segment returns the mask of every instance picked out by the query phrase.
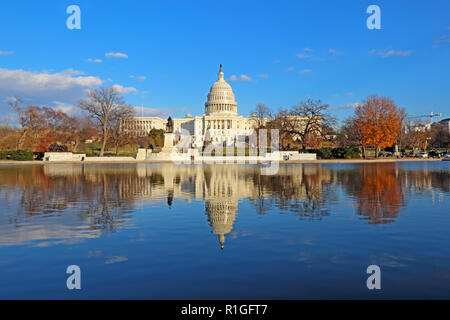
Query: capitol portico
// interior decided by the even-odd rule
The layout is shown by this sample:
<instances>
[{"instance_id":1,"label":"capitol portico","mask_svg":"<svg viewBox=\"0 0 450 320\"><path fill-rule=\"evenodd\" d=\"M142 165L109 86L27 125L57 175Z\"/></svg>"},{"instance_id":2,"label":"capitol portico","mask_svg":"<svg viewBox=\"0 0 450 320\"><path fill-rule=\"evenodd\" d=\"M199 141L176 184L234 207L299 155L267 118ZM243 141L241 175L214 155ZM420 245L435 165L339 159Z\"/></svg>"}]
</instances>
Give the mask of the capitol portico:
<instances>
[{"instance_id":1,"label":"capitol portico","mask_svg":"<svg viewBox=\"0 0 450 320\"><path fill-rule=\"evenodd\" d=\"M173 132L177 135L181 135L183 129L190 133L192 147L197 148L202 147L205 141L210 141L214 144L223 144L227 146L234 146L239 136L247 136L251 134L256 123L253 117L248 118L238 114L237 105L234 94L230 85L225 80L221 64L218 74L218 79L210 88L205 105L205 111L203 115L192 117L189 113L183 118L173 118ZM139 136L147 136L152 128L165 130L166 126L167 120L159 117L134 117L132 121L129 121L124 128Z\"/></svg>"}]
</instances>

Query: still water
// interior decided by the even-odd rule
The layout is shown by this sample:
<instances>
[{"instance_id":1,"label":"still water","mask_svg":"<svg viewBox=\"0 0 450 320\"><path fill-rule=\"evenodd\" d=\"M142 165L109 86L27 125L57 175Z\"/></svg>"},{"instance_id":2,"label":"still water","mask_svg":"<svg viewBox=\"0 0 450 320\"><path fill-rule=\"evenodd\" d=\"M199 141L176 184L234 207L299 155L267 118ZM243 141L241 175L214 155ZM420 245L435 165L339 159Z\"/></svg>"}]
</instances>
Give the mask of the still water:
<instances>
[{"instance_id":1,"label":"still water","mask_svg":"<svg viewBox=\"0 0 450 320\"><path fill-rule=\"evenodd\" d=\"M366 164L303 164L281 166L277 175L265 176L260 174L260 167L247 165L176 166L171 164L89 165L36 165L24 166L0 165L0 298L115 299L278 299L331 298L450 298L450 162L412 162L408 163ZM66 286L66 267L77 264L81 269L81 290L68 290ZM367 290L367 266L374 264L381 267L381 290Z\"/></svg>"}]
</instances>

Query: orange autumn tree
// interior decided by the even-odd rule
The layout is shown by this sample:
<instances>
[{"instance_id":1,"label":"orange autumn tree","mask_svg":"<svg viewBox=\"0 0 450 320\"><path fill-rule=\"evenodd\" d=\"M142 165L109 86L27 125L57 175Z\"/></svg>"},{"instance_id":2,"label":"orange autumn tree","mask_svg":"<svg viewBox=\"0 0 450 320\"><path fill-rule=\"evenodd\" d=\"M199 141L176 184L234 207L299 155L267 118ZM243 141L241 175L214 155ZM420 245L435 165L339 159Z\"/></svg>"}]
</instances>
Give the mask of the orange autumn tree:
<instances>
[{"instance_id":1,"label":"orange autumn tree","mask_svg":"<svg viewBox=\"0 0 450 320\"><path fill-rule=\"evenodd\" d=\"M376 157L378 157L379 152L382 148L391 147L398 139L399 133L401 129L401 116L400 111L395 104L393 100L387 97L380 97L376 95L371 95L356 108L355 113L355 123L360 132L364 153L365 151L365 147L369 145L376 148Z\"/></svg>"}]
</instances>

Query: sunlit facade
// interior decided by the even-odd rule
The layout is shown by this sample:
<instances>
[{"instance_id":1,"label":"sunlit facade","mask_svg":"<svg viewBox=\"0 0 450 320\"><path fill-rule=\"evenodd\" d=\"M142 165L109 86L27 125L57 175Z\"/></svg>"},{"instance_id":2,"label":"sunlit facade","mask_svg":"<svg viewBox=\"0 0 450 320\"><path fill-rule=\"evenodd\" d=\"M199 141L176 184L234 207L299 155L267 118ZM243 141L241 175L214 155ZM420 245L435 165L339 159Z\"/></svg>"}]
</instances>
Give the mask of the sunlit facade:
<instances>
[{"instance_id":1,"label":"sunlit facade","mask_svg":"<svg viewBox=\"0 0 450 320\"><path fill-rule=\"evenodd\" d=\"M174 129L174 133L178 135L186 132L191 136L191 147L201 147L205 141L210 141L215 144L223 144L227 146L234 146L239 136L243 136L251 134L256 123L254 116L250 117L245 117L238 114L237 105L234 94L230 85L225 81L223 69L221 64L218 74L218 79L210 88L205 105L205 111L203 115L192 117L189 113L183 118L173 118ZM166 129L167 120L159 117L135 117L126 124L125 128L132 131L136 136L145 136L149 134L152 129Z\"/></svg>"}]
</instances>

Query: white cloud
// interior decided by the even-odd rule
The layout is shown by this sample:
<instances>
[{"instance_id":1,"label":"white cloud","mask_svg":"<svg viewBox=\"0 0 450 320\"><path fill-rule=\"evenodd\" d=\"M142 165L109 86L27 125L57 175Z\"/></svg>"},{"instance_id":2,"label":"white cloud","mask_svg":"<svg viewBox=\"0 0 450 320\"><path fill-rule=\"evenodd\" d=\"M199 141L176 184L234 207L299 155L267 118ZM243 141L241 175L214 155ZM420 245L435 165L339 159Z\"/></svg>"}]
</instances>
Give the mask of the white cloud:
<instances>
[{"instance_id":1,"label":"white cloud","mask_svg":"<svg viewBox=\"0 0 450 320\"><path fill-rule=\"evenodd\" d=\"M105 54L106 57L117 58L128 58L128 55L120 52L109 52Z\"/></svg>"},{"instance_id":2,"label":"white cloud","mask_svg":"<svg viewBox=\"0 0 450 320\"><path fill-rule=\"evenodd\" d=\"M319 57L315 56L312 54L313 50L309 48L304 48L304 51L311 54L300 53L296 54L296 57L300 59L305 59L308 61L317 61L321 62L326 61L330 58L328 57ZM341 56L339 55L343 54L335 49L330 48L328 51L329 54L334 57Z\"/></svg>"},{"instance_id":3,"label":"white cloud","mask_svg":"<svg viewBox=\"0 0 450 320\"><path fill-rule=\"evenodd\" d=\"M139 76L131 75L130 78L135 79L137 79L141 81L144 81L148 78L145 76Z\"/></svg>"},{"instance_id":4,"label":"white cloud","mask_svg":"<svg viewBox=\"0 0 450 320\"><path fill-rule=\"evenodd\" d=\"M0 68L0 113L10 109L7 103L9 97L19 95L23 100L25 105L31 104L51 107L68 112L73 110L79 99L86 97L86 93L89 88L94 88L103 85L105 81L95 76L86 75L83 71L68 69L60 72L36 71L29 71L20 69L12 70ZM132 87L126 87L116 84L115 88L122 94L133 92L137 92L137 89Z\"/></svg>"},{"instance_id":5,"label":"white cloud","mask_svg":"<svg viewBox=\"0 0 450 320\"><path fill-rule=\"evenodd\" d=\"M309 57L311 56L306 54L300 53L298 53L296 56L301 59L311 58Z\"/></svg>"},{"instance_id":6,"label":"white cloud","mask_svg":"<svg viewBox=\"0 0 450 320\"><path fill-rule=\"evenodd\" d=\"M97 58L93 59L92 58L88 58L87 61L93 63L100 63L104 62L102 60Z\"/></svg>"},{"instance_id":7,"label":"white cloud","mask_svg":"<svg viewBox=\"0 0 450 320\"><path fill-rule=\"evenodd\" d=\"M338 56L340 56L342 53L339 51L335 49L330 48L328 51L329 54L335 57Z\"/></svg>"},{"instance_id":8,"label":"white cloud","mask_svg":"<svg viewBox=\"0 0 450 320\"><path fill-rule=\"evenodd\" d=\"M310 69L304 69L300 71L299 70L299 74L311 73L313 71Z\"/></svg>"},{"instance_id":9,"label":"white cloud","mask_svg":"<svg viewBox=\"0 0 450 320\"><path fill-rule=\"evenodd\" d=\"M410 50L404 51L400 51L392 49L386 50L377 50L373 49L369 51L369 54L374 54L378 55L383 58L387 58L393 56L409 56L414 51Z\"/></svg>"},{"instance_id":10,"label":"white cloud","mask_svg":"<svg viewBox=\"0 0 450 320\"><path fill-rule=\"evenodd\" d=\"M116 89L119 94L126 94L134 92L137 92L137 89L133 87L124 87L121 85L116 84L112 86L115 90Z\"/></svg>"},{"instance_id":11,"label":"white cloud","mask_svg":"<svg viewBox=\"0 0 450 320\"><path fill-rule=\"evenodd\" d=\"M450 42L450 36L441 36L443 37L439 37L433 40L436 42Z\"/></svg>"},{"instance_id":12,"label":"white cloud","mask_svg":"<svg viewBox=\"0 0 450 320\"><path fill-rule=\"evenodd\" d=\"M284 70L286 72L290 72L294 71L294 67L290 67Z\"/></svg>"},{"instance_id":13,"label":"white cloud","mask_svg":"<svg viewBox=\"0 0 450 320\"><path fill-rule=\"evenodd\" d=\"M9 96L11 97L6 97L4 100L4 102L9 103L14 102L16 100L15 97Z\"/></svg>"},{"instance_id":14,"label":"white cloud","mask_svg":"<svg viewBox=\"0 0 450 320\"><path fill-rule=\"evenodd\" d=\"M259 77L265 79L269 78L269 75L267 74L260 74Z\"/></svg>"},{"instance_id":15,"label":"white cloud","mask_svg":"<svg viewBox=\"0 0 450 320\"><path fill-rule=\"evenodd\" d=\"M351 96L354 96L354 93L353 92L349 92L345 95L349 97Z\"/></svg>"},{"instance_id":16,"label":"white cloud","mask_svg":"<svg viewBox=\"0 0 450 320\"><path fill-rule=\"evenodd\" d=\"M101 85L103 81L100 78L92 76L77 76L85 73L76 70L70 69L57 73L39 72L27 71L20 69L12 70L0 68L0 93L5 91L5 92L21 94L27 94L44 93L48 91L62 91L74 88L86 88Z\"/></svg>"},{"instance_id":17,"label":"white cloud","mask_svg":"<svg viewBox=\"0 0 450 320\"><path fill-rule=\"evenodd\" d=\"M230 81L252 81L252 79L248 76L244 74L242 74L238 77L235 75L230 76L228 79Z\"/></svg>"},{"instance_id":18,"label":"white cloud","mask_svg":"<svg viewBox=\"0 0 450 320\"><path fill-rule=\"evenodd\" d=\"M69 112L73 111L77 109L77 106L58 101L54 101L52 107L57 110L62 111L66 113L71 113Z\"/></svg>"},{"instance_id":19,"label":"white cloud","mask_svg":"<svg viewBox=\"0 0 450 320\"><path fill-rule=\"evenodd\" d=\"M347 104L340 106L334 107L330 107L331 110L341 110L354 109L361 105L361 103L359 102L355 102L353 103Z\"/></svg>"},{"instance_id":20,"label":"white cloud","mask_svg":"<svg viewBox=\"0 0 450 320\"><path fill-rule=\"evenodd\" d=\"M66 74L70 76L79 75L83 75L86 73L84 72L85 71L75 70L71 68L70 68L68 69L67 69L61 72L61 74Z\"/></svg>"},{"instance_id":21,"label":"white cloud","mask_svg":"<svg viewBox=\"0 0 450 320\"><path fill-rule=\"evenodd\" d=\"M0 50L0 55L10 55L14 54L14 51L4 51Z\"/></svg>"}]
</instances>

